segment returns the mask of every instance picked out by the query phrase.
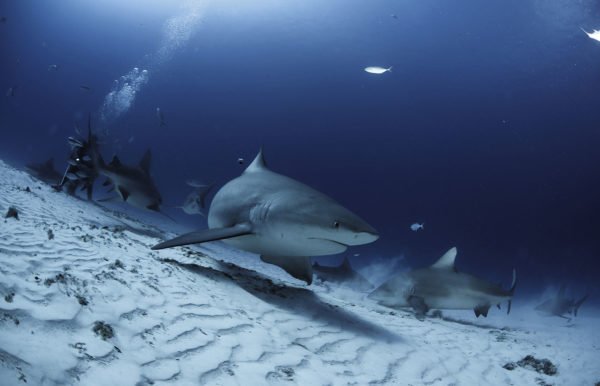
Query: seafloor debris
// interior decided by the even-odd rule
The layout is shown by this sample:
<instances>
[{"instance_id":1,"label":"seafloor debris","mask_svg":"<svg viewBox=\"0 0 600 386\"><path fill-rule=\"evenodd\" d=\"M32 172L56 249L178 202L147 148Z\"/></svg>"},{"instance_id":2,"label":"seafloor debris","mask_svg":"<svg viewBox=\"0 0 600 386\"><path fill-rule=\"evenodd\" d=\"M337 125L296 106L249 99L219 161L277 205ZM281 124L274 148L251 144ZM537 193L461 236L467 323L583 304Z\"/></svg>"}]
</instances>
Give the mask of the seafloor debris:
<instances>
[{"instance_id":1,"label":"seafloor debris","mask_svg":"<svg viewBox=\"0 0 600 386\"><path fill-rule=\"evenodd\" d=\"M114 332L112 327L108 324L102 321L96 321L93 328L93 332L100 336L103 340L107 340L112 338L114 336Z\"/></svg>"},{"instance_id":2,"label":"seafloor debris","mask_svg":"<svg viewBox=\"0 0 600 386\"><path fill-rule=\"evenodd\" d=\"M5 216L5 218L14 218L18 220L19 220L19 217L17 209L11 206L8 210Z\"/></svg>"},{"instance_id":3,"label":"seafloor debris","mask_svg":"<svg viewBox=\"0 0 600 386\"><path fill-rule=\"evenodd\" d=\"M54 239L54 234L52 230L53 229L49 229L47 230L48 240L50 240Z\"/></svg>"},{"instance_id":4,"label":"seafloor debris","mask_svg":"<svg viewBox=\"0 0 600 386\"><path fill-rule=\"evenodd\" d=\"M13 302L13 300L15 293L13 292L10 293L4 296L4 298L6 302L11 303Z\"/></svg>"},{"instance_id":5,"label":"seafloor debris","mask_svg":"<svg viewBox=\"0 0 600 386\"><path fill-rule=\"evenodd\" d=\"M514 370L517 366L525 368L536 371L536 372L551 376L557 374L557 368L550 360L546 359L538 359L531 355L527 355L522 359L515 363L511 362L506 363L503 367L508 370Z\"/></svg>"}]
</instances>

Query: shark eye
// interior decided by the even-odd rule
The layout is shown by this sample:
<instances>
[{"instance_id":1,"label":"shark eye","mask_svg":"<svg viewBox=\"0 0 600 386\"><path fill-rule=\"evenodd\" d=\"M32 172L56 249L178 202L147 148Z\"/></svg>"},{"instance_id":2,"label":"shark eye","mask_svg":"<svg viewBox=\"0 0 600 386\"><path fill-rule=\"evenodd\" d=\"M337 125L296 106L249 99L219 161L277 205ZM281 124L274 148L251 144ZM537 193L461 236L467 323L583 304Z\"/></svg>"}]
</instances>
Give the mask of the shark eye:
<instances>
[{"instance_id":1,"label":"shark eye","mask_svg":"<svg viewBox=\"0 0 600 386\"><path fill-rule=\"evenodd\" d=\"M332 228L338 229L340 225L340 222L336 220L337 221L334 221L332 225L334 227Z\"/></svg>"}]
</instances>

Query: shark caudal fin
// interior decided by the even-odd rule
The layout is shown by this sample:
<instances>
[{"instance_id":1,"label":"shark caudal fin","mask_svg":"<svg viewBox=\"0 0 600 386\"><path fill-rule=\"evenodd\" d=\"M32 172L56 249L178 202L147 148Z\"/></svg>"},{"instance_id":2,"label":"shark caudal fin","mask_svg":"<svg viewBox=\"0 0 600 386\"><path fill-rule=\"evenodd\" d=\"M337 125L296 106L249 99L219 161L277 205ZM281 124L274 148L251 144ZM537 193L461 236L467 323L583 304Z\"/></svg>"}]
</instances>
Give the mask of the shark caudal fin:
<instances>
[{"instance_id":1,"label":"shark caudal fin","mask_svg":"<svg viewBox=\"0 0 600 386\"><path fill-rule=\"evenodd\" d=\"M585 295L580 299L580 300L576 302L573 308L573 315L576 316L577 316L578 310L579 308L587 299L589 295L589 293Z\"/></svg>"},{"instance_id":2,"label":"shark caudal fin","mask_svg":"<svg viewBox=\"0 0 600 386\"><path fill-rule=\"evenodd\" d=\"M509 290L509 293L511 297L508 301L507 314L509 314L511 310L512 303L512 297L514 294L514 293L517 283L516 269L513 269L513 278L511 286Z\"/></svg>"},{"instance_id":3,"label":"shark caudal fin","mask_svg":"<svg viewBox=\"0 0 600 386\"><path fill-rule=\"evenodd\" d=\"M188 233L167 241L157 244L150 249L157 250L179 246L202 243L235 237L245 235L251 234L251 226L242 224L231 227L208 229L203 231L199 231Z\"/></svg>"}]
</instances>

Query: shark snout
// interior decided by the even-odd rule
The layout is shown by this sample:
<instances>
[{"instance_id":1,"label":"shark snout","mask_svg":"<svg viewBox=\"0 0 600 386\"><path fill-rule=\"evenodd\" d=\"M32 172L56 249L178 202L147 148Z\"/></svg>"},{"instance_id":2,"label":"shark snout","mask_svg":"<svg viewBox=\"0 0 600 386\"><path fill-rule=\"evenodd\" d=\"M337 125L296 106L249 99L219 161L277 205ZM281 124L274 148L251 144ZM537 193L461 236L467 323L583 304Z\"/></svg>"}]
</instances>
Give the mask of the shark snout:
<instances>
[{"instance_id":1,"label":"shark snout","mask_svg":"<svg viewBox=\"0 0 600 386\"><path fill-rule=\"evenodd\" d=\"M372 231L367 231L354 233L350 239L348 243L348 245L361 245L370 243L376 241L379 237L378 233L373 229Z\"/></svg>"}]
</instances>

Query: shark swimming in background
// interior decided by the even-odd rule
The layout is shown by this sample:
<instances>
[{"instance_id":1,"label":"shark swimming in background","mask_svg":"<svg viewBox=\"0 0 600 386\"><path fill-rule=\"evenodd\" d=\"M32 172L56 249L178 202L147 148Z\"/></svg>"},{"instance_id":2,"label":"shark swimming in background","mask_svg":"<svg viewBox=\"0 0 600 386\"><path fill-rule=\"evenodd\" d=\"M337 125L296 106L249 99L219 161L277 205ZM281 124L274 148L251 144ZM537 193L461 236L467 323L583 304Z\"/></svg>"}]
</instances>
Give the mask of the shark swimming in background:
<instances>
[{"instance_id":1,"label":"shark swimming in background","mask_svg":"<svg viewBox=\"0 0 600 386\"><path fill-rule=\"evenodd\" d=\"M35 163L26 165L26 169L34 176L42 181L52 185L58 184L63 176L54 168L54 159L50 157L46 162L38 164Z\"/></svg>"},{"instance_id":2,"label":"shark swimming in background","mask_svg":"<svg viewBox=\"0 0 600 386\"><path fill-rule=\"evenodd\" d=\"M240 176L228 182L216 193L209 208L208 219L209 229L186 234L153 246L154 250L217 240L221 240L240 249L260 255L263 262L277 265L294 277L304 281L308 284L312 283L314 273L309 256L317 256L341 253L350 246L370 243L379 238L376 230L359 217L329 197L302 183L272 171L267 167L261 150L253 161Z\"/></svg>"},{"instance_id":3,"label":"shark swimming in background","mask_svg":"<svg viewBox=\"0 0 600 386\"><path fill-rule=\"evenodd\" d=\"M189 194L186 198L181 206L177 207L183 210L186 214L191 215L199 214L205 216L204 210L206 206L206 197L211 189L212 189L213 185L208 185L202 184L192 180L185 182L190 186L196 188L196 190Z\"/></svg>"},{"instance_id":4,"label":"shark swimming in background","mask_svg":"<svg viewBox=\"0 0 600 386\"><path fill-rule=\"evenodd\" d=\"M568 315L576 317L580 307L588 298L589 294L587 294L578 300L566 297L566 286L562 285L556 297L544 301L534 309L548 316L557 316L562 318L571 319Z\"/></svg>"},{"instance_id":5,"label":"shark swimming in background","mask_svg":"<svg viewBox=\"0 0 600 386\"><path fill-rule=\"evenodd\" d=\"M362 275L351 267L349 259L345 257L342 263L338 266L323 266L316 262L313 263L313 271L315 271L317 276L325 282L332 282L345 284L359 291L367 291L373 289L374 286Z\"/></svg>"},{"instance_id":6,"label":"shark swimming in background","mask_svg":"<svg viewBox=\"0 0 600 386\"><path fill-rule=\"evenodd\" d=\"M144 209L160 212L160 206L162 203L162 198L150 174L151 153L148 149L137 166L129 166L122 163L116 155L109 164L105 164L101 156L99 157L98 168L98 173L108 178L103 185L114 185L114 189L123 201L133 206Z\"/></svg>"},{"instance_id":7,"label":"shark swimming in background","mask_svg":"<svg viewBox=\"0 0 600 386\"><path fill-rule=\"evenodd\" d=\"M405 308L412 307L420 320L431 309L473 309L477 318L482 315L486 318L491 305L498 305L504 301L508 301L508 312L510 312L511 302L516 285L516 271L513 270L513 280L510 290L504 290L498 285L486 281L465 273L458 272L455 266L456 248L452 248L430 267L399 274L393 277L367 296L382 305L393 308Z\"/></svg>"}]
</instances>

